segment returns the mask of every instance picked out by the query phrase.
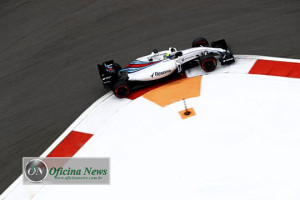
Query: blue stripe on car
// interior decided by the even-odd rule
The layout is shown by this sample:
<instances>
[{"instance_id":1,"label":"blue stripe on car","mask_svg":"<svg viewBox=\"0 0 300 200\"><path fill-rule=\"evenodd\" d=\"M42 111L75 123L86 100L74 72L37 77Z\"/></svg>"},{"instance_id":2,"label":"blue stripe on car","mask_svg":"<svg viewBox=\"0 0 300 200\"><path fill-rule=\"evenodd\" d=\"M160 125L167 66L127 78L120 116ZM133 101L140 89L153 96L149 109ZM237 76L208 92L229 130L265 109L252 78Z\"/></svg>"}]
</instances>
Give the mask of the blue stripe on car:
<instances>
[{"instance_id":1,"label":"blue stripe on car","mask_svg":"<svg viewBox=\"0 0 300 200\"><path fill-rule=\"evenodd\" d=\"M149 67L154 65L158 63L161 63L159 62L161 61L157 62L153 64L148 65L143 67L135 68L126 68L119 71L126 71L128 73L133 73ZM136 64L138 63L133 63L133 62L130 64ZM147 62L144 62L145 65ZM142 62L141 60L140 62Z\"/></svg>"}]
</instances>

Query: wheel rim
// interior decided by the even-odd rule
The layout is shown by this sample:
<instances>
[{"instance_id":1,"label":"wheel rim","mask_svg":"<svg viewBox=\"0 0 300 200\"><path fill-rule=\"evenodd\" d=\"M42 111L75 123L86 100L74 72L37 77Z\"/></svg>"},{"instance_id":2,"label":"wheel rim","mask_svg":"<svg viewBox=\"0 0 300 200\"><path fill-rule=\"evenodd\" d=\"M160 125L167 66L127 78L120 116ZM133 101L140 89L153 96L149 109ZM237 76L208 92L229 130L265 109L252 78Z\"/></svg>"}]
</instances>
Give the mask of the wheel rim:
<instances>
[{"instance_id":1,"label":"wheel rim","mask_svg":"<svg viewBox=\"0 0 300 200\"><path fill-rule=\"evenodd\" d=\"M117 87L115 91L116 96L120 98L124 98L124 97L128 96L129 92L129 89L127 85L121 85Z\"/></svg>"},{"instance_id":2,"label":"wheel rim","mask_svg":"<svg viewBox=\"0 0 300 200\"><path fill-rule=\"evenodd\" d=\"M195 44L196 47L201 45L202 46L206 46L208 44L206 42L202 41L198 42Z\"/></svg>"},{"instance_id":3,"label":"wheel rim","mask_svg":"<svg viewBox=\"0 0 300 200\"><path fill-rule=\"evenodd\" d=\"M202 64L202 69L207 72L209 72L213 71L216 67L216 61L213 59L206 59L208 60L204 60Z\"/></svg>"}]
</instances>

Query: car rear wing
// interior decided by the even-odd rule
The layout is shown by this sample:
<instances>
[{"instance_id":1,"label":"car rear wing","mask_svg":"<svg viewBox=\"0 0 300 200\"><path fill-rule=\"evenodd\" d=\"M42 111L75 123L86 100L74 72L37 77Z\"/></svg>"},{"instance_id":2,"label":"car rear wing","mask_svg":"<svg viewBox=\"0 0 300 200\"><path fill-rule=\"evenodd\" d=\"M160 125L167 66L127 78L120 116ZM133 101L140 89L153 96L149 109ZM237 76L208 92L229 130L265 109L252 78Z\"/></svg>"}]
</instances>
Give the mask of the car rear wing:
<instances>
[{"instance_id":1,"label":"car rear wing","mask_svg":"<svg viewBox=\"0 0 300 200\"><path fill-rule=\"evenodd\" d=\"M114 60L111 60L107 61L102 64L97 64L100 75L100 77L102 73L103 74L110 73L108 74L114 73L115 69L114 68Z\"/></svg>"},{"instance_id":2,"label":"car rear wing","mask_svg":"<svg viewBox=\"0 0 300 200\"><path fill-rule=\"evenodd\" d=\"M115 78L117 74L117 70L114 67L114 60L109 60L111 61L107 61L102 64L97 64L97 65L99 72L100 78L105 88L110 88L113 83Z\"/></svg>"}]
</instances>

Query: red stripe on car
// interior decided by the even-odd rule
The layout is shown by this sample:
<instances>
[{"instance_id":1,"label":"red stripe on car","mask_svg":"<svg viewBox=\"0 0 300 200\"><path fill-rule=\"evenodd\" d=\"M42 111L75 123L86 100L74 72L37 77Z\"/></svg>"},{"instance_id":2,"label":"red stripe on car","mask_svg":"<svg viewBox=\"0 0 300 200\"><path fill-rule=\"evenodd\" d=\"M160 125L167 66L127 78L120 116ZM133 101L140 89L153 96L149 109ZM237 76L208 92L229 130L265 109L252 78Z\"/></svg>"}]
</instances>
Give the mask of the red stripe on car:
<instances>
[{"instance_id":1,"label":"red stripe on car","mask_svg":"<svg viewBox=\"0 0 300 200\"><path fill-rule=\"evenodd\" d=\"M160 61L155 61L157 62L152 62L141 64L130 64L125 67L126 68L139 68L154 64Z\"/></svg>"}]
</instances>

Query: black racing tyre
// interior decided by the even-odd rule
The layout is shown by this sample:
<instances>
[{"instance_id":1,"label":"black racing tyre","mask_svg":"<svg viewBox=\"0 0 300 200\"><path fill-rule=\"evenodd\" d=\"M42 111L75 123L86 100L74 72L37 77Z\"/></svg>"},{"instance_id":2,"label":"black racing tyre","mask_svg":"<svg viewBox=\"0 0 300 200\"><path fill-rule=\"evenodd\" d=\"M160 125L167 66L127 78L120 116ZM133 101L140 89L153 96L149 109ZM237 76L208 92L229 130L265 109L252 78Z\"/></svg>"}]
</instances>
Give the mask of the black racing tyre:
<instances>
[{"instance_id":1,"label":"black racing tyre","mask_svg":"<svg viewBox=\"0 0 300 200\"><path fill-rule=\"evenodd\" d=\"M118 63L114 63L113 68L114 66L114 68L117 72L121 70L122 69L120 65Z\"/></svg>"},{"instance_id":2,"label":"black racing tyre","mask_svg":"<svg viewBox=\"0 0 300 200\"><path fill-rule=\"evenodd\" d=\"M130 88L128 84L126 82L122 81L118 81L115 85L114 84L113 91L116 97L120 98L124 98L127 97L130 93Z\"/></svg>"},{"instance_id":3,"label":"black racing tyre","mask_svg":"<svg viewBox=\"0 0 300 200\"><path fill-rule=\"evenodd\" d=\"M200 38L196 38L192 43L192 47L198 47L202 46L207 47L209 46L209 44L207 40L205 38L199 37Z\"/></svg>"},{"instance_id":4,"label":"black racing tyre","mask_svg":"<svg viewBox=\"0 0 300 200\"><path fill-rule=\"evenodd\" d=\"M217 66L217 61L215 57L211 55L205 55L207 56L203 56L201 59L201 68L206 72L211 72L215 70Z\"/></svg>"}]
</instances>

